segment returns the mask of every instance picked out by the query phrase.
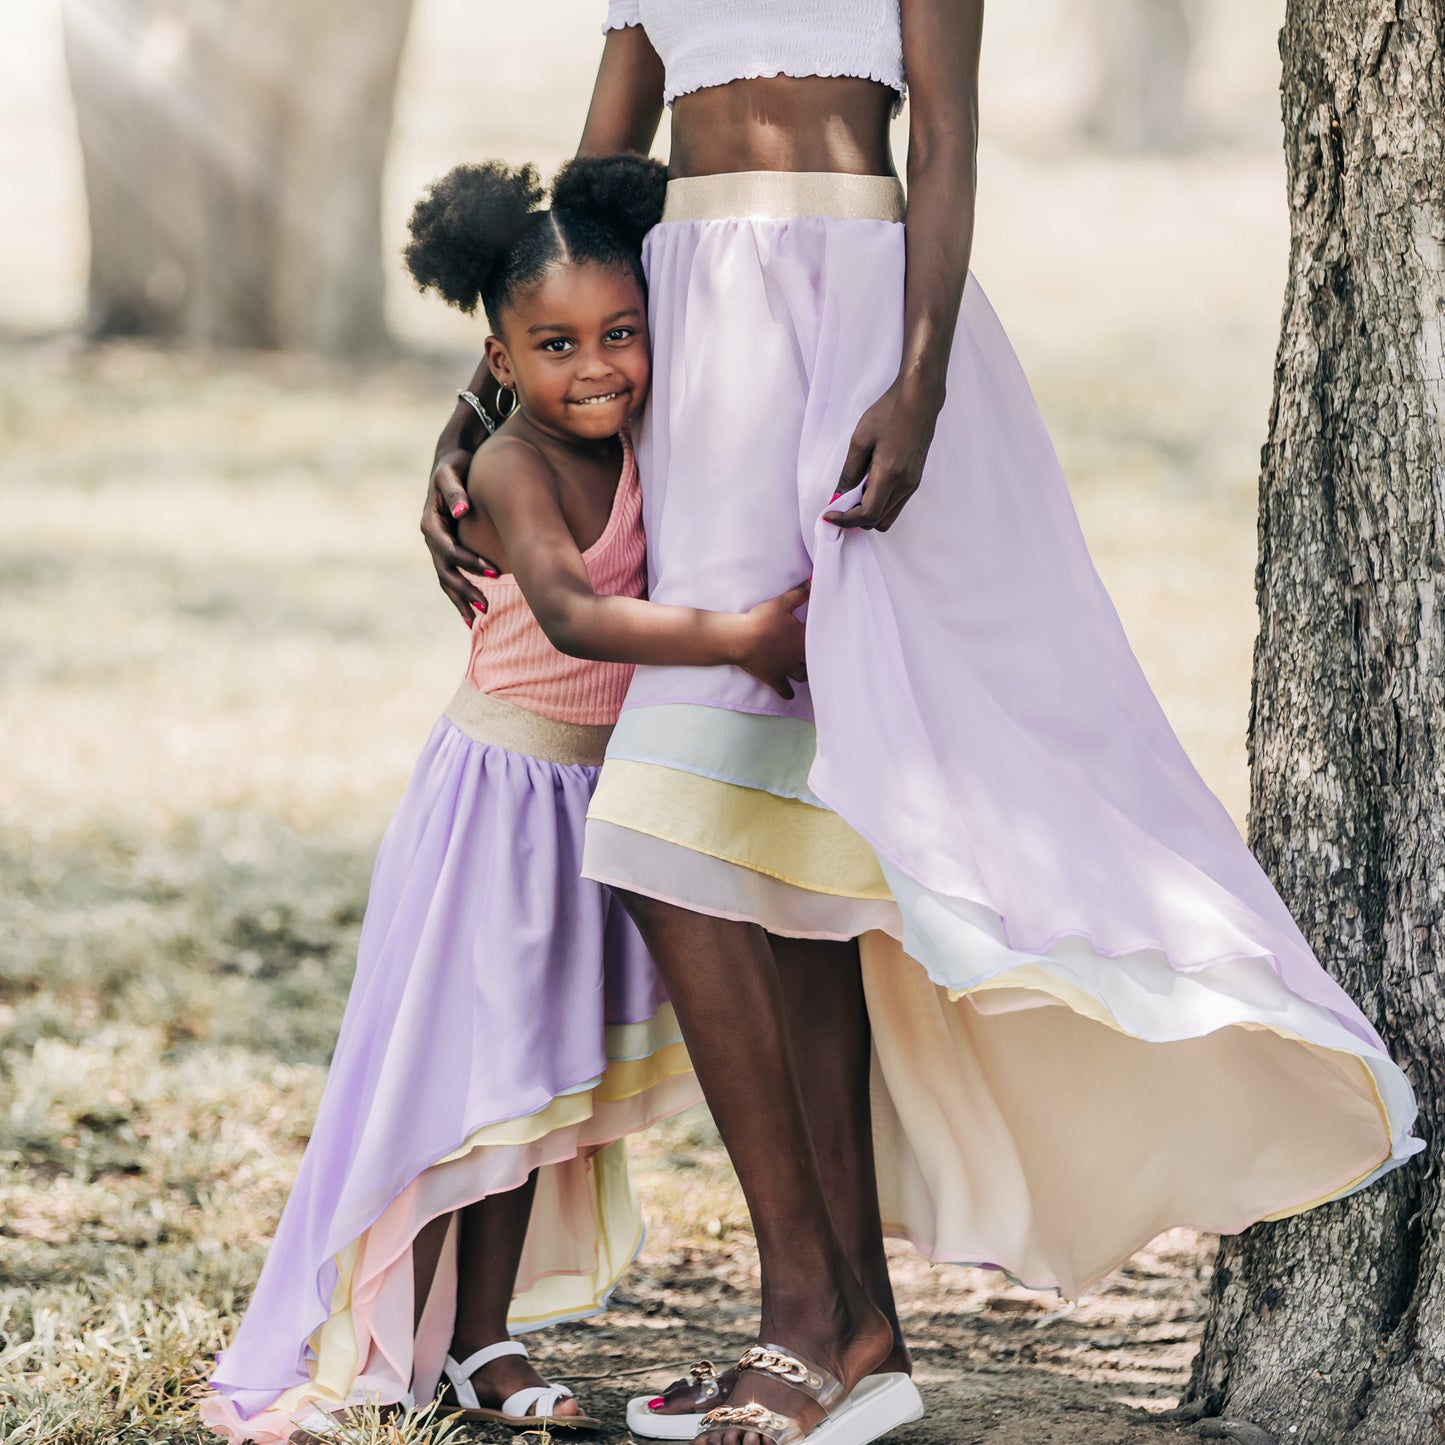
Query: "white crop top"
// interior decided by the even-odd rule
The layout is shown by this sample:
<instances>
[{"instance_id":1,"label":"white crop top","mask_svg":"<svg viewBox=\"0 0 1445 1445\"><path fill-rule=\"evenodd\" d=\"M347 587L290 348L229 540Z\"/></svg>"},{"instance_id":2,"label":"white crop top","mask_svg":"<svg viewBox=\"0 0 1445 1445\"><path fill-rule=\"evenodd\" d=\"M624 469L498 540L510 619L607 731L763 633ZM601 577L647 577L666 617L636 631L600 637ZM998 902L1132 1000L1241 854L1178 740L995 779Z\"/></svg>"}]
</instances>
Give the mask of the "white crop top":
<instances>
[{"instance_id":1,"label":"white crop top","mask_svg":"<svg viewBox=\"0 0 1445 1445\"><path fill-rule=\"evenodd\" d=\"M878 81L898 92L900 106L905 89L899 0L695 0L610 0L604 32L640 24L665 66L665 101L670 107L680 95L739 79L778 76L849 76Z\"/></svg>"}]
</instances>

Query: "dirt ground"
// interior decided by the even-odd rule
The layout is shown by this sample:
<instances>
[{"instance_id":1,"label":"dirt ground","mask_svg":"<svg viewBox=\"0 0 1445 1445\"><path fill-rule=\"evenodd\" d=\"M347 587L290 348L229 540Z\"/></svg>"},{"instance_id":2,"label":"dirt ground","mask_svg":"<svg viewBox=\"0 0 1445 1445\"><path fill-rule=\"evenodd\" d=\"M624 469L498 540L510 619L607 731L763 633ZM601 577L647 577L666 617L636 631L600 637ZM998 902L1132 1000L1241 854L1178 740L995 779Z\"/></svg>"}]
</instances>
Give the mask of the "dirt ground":
<instances>
[{"instance_id":1,"label":"dirt ground","mask_svg":"<svg viewBox=\"0 0 1445 1445\"><path fill-rule=\"evenodd\" d=\"M82 307L85 230L53 0L0 11L0 148L9 202L0 215L0 1307L0 1441L63 1445L199 1442L188 1394L235 1325L306 1139L346 990L375 842L431 721L452 691L465 639L438 595L414 529L431 442L481 339L475 327L395 285L396 358L362 372L299 358L164 354L139 346L84 347L71 332ZM1079 152L1060 128L1072 80L1060 0L993 10L986 69L981 221L974 265L1019 348L1070 478L1090 545L1152 683L1201 771L1242 823L1253 594L1255 476L1266 420L1284 260L1283 174L1273 117L1275 1L1212 0L1196 87L1201 146L1186 158L1125 161ZM1198 1339L1211 1241L1180 1230L1158 1240L1072 1310L972 1269L929 1268L900 1246L896 1276L930 1415L900 1442L1101 1445L1163 1436ZM542 1360L606 1416L702 1354L725 1360L745 1343L756 1298L755 1255L736 1187L706 1116L687 1115L637 1142L636 1159L653 1232L609 1313L538 1338ZM418 186L462 157L561 159L581 118L601 7L573 0L482 15L466 0L418 0L387 191L392 242ZM547 53L547 73L496 57Z\"/></svg>"},{"instance_id":2,"label":"dirt ground","mask_svg":"<svg viewBox=\"0 0 1445 1445\"><path fill-rule=\"evenodd\" d=\"M1138 1445L1153 1439L1177 1438L1177 1427L1158 1418L1174 1404L1188 1374L1203 1314L1209 1240L1190 1231L1177 1230L1161 1237L1108 1279L1099 1292L1075 1306L1004 1284L997 1275L980 1271L929 1267L908 1246L890 1246L904 1323L914 1344L915 1372L928 1412L924 1420L889 1437L905 1445ZM643 1259L606 1316L549 1335L547 1352L568 1379L617 1373L578 1388L592 1406L620 1419L628 1396L665 1384L682 1370L647 1370L647 1362L660 1359L684 1367L699 1356L729 1361L746 1345L756 1299L755 1254L749 1235L725 1238L705 1246L654 1236ZM698 1159L693 1149L676 1160L650 1155L643 1164L644 1188L660 1166L676 1173L680 1159ZM721 1166L704 1153L689 1170ZM606 1438L630 1439L625 1429Z\"/></svg>"}]
</instances>

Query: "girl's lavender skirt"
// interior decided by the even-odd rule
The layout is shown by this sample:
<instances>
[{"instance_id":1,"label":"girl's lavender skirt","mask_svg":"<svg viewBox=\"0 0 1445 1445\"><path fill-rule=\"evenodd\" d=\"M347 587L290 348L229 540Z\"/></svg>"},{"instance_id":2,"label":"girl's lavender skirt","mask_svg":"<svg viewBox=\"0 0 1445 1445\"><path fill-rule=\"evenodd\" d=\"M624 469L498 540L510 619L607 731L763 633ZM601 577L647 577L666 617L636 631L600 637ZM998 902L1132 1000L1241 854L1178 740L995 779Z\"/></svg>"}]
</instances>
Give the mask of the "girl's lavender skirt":
<instances>
[{"instance_id":1,"label":"girl's lavender skirt","mask_svg":"<svg viewBox=\"0 0 1445 1445\"><path fill-rule=\"evenodd\" d=\"M213 1428L235 1440L284 1441L310 1408L431 1394L450 1340L456 1285L454 1226L419 1330L413 1331L412 1241L426 1221L520 1185L537 1169L540 1181L509 1323L515 1332L597 1311L635 1254L643 1237L640 1210L628 1176L623 1137L699 1099L670 1006L639 935L606 887L580 878L584 821L608 729L556 724L463 687L427 743L377 857L353 986L313 1135L245 1319L215 1372L202 1415Z\"/></svg>"},{"instance_id":2,"label":"girl's lavender skirt","mask_svg":"<svg viewBox=\"0 0 1445 1445\"><path fill-rule=\"evenodd\" d=\"M593 801L584 869L591 877L789 935L859 938L875 1045L874 1112L884 1221L935 1259L997 1264L1026 1283L1078 1292L1162 1229L1183 1223L1226 1233L1345 1194L1416 1153L1412 1089L1357 1006L1324 971L1228 817L1190 764L1144 678L1091 562L1048 436L1004 332L975 280L966 287L939 420L920 488L889 532L841 531L824 522L856 424L892 384L901 359L905 254L900 187L890 178L755 173L676 181L646 247L654 362L650 408L636 436L654 600L715 609L744 609L812 575L806 688L788 705L736 670L638 668Z\"/></svg>"}]
</instances>

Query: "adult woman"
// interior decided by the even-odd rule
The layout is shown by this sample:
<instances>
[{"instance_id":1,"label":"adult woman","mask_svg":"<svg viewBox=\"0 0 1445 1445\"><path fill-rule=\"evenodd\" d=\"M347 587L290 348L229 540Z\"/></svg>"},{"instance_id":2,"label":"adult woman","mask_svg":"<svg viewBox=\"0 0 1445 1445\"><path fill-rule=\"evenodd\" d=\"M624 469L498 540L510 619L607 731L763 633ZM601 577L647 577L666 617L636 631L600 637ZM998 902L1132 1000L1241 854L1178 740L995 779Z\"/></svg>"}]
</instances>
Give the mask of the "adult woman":
<instances>
[{"instance_id":1,"label":"adult woman","mask_svg":"<svg viewBox=\"0 0 1445 1445\"><path fill-rule=\"evenodd\" d=\"M1327 977L1167 728L1089 563L1051 449L1004 336L969 272L981 0L742 0L727 7L616 0L582 151L648 147L664 100L675 100L668 208L647 249L655 357L652 409L639 438L653 598L715 608L749 606L810 567L809 693L777 706L726 673L714 684L676 669L639 671L593 804L585 872L624 891L665 977L695 1065L752 1209L764 1274L761 1336L838 1380L837 1390L799 1388L775 1350L751 1359L707 1433L723 1445L799 1439L869 1373L907 1371L880 1245L885 1222L936 1258L996 1263L1029 1283L1078 1290L1163 1226L1186 1221L1226 1231L1338 1195L1414 1153L1411 1091L1358 1011ZM457 566L478 566L446 534L456 460L475 443L461 411L443 438L424 526L448 592L464 611L475 600ZM888 149L888 124L906 73L911 102L906 210Z\"/></svg>"}]
</instances>

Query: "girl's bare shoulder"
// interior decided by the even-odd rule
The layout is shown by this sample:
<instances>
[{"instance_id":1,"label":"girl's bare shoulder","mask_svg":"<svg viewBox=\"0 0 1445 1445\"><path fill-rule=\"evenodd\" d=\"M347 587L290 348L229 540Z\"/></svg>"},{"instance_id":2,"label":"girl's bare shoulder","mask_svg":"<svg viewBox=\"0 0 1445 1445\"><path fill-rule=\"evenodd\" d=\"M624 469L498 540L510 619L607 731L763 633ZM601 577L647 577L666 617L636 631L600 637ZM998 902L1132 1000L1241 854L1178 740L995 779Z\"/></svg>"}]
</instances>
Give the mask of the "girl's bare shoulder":
<instances>
[{"instance_id":1,"label":"girl's bare shoulder","mask_svg":"<svg viewBox=\"0 0 1445 1445\"><path fill-rule=\"evenodd\" d=\"M553 466L541 449L527 438L501 431L477 450L470 464L467 485L473 501L485 506L489 495L495 496L497 487L505 487L511 492L520 487L542 487L555 497L557 492L557 480Z\"/></svg>"}]
</instances>

